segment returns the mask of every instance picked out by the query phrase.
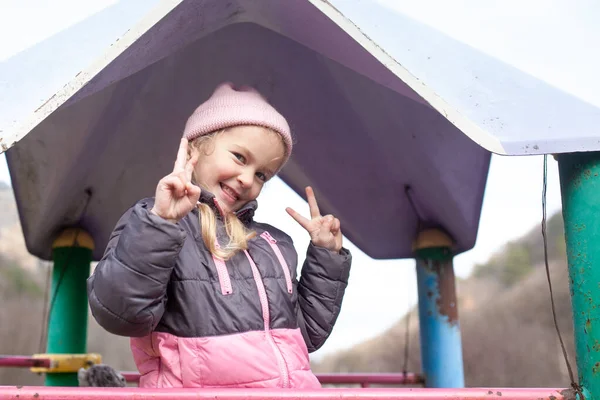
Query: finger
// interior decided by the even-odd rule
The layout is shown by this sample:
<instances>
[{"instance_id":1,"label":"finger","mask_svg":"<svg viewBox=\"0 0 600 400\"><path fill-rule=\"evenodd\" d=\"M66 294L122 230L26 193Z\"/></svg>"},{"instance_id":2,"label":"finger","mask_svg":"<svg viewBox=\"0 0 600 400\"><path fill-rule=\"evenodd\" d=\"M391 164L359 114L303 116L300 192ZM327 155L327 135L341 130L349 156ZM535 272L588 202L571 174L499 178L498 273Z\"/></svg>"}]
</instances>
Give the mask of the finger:
<instances>
[{"instance_id":1,"label":"finger","mask_svg":"<svg viewBox=\"0 0 600 400\"><path fill-rule=\"evenodd\" d=\"M196 153L192 155L192 157L187 162L185 166L185 174L187 181L191 181L192 175L198 160L198 154Z\"/></svg>"},{"instance_id":2,"label":"finger","mask_svg":"<svg viewBox=\"0 0 600 400\"><path fill-rule=\"evenodd\" d=\"M340 231L341 224L339 219L338 218L334 218L331 228L331 232L335 235L336 234Z\"/></svg>"},{"instance_id":3,"label":"finger","mask_svg":"<svg viewBox=\"0 0 600 400\"><path fill-rule=\"evenodd\" d=\"M333 223L334 221L334 217L330 215L326 216L322 218L322 223L321 227L320 232L329 233L331 232Z\"/></svg>"},{"instance_id":4,"label":"finger","mask_svg":"<svg viewBox=\"0 0 600 400\"><path fill-rule=\"evenodd\" d=\"M185 183L179 177L170 175L163 179L162 183L166 190L171 191L174 198L182 198L185 194Z\"/></svg>"},{"instance_id":5,"label":"finger","mask_svg":"<svg viewBox=\"0 0 600 400\"><path fill-rule=\"evenodd\" d=\"M184 171L186 163L187 159L187 151L188 143L187 139L183 138L182 137L179 147L176 160L174 166L174 172Z\"/></svg>"},{"instance_id":6,"label":"finger","mask_svg":"<svg viewBox=\"0 0 600 400\"><path fill-rule=\"evenodd\" d=\"M294 210L288 207L286 210L291 217L297 222L305 229L310 232L310 227L311 221L304 217Z\"/></svg>"},{"instance_id":7,"label":"finger","mask_svg":"<svg viewBox=\"0 0 600 400\"><path fill-rule=\"evenodd\" d=\"M339 252L343 246L343 237L341 231L338 231L335 235L336 250Z\"/></svg>"},{"instance_id":8,"label":"finger","mask_svg":"<svg viewBox=\"0 0 600 400\"><path fill-rule=\"evenodd\" d=\"M200 187L189 182L187 182L186 185L186 189L188 197L189 198L195 203L199 198L201 193L201 191Z\"/></svg>"},{"instance_id":9,"label":"finger","mask_svg":"<svg viewBox=\"0 0 600 400\"><path fill-rule=\"evenodd\" d=\"M306 190L307 199L309 206L311 218L317 218L321 215L320 214L319 208L312 187L308 186L305 190Z\"/></svg>"}]
</instances>

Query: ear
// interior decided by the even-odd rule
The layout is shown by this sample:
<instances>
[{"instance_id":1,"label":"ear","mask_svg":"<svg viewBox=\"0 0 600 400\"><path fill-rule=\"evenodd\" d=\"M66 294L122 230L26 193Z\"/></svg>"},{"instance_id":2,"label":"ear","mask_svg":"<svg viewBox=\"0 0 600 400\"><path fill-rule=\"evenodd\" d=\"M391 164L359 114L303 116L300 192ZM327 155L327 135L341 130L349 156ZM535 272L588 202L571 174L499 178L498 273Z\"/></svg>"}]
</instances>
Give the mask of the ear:
<instances>
[{"instance_id":1,"label":"ear","mask_svg":"<svg viewBox=\"0 0 600 400\"><path fill-rule=\"evenodd\" d=\"M191 159L193 155L199 154L199 150L193 145L193 140L192 142L188 142L187 156L187 160L189 160Z\"/></svg>"},{"instance_id":2,"label":"ear","mask_svg":"<svg viewBox=\"0 0 600 400\"><path fill-rule=\"evenodd\" d=\"M198 156L200 155L200 151L190 143L188 145L187 157L187 161L188 161L194 156ZM198 186L197 179L196 181L195 170L192 174L191 179L191 183L197 186Z\"/></svg>"}]
</instances>

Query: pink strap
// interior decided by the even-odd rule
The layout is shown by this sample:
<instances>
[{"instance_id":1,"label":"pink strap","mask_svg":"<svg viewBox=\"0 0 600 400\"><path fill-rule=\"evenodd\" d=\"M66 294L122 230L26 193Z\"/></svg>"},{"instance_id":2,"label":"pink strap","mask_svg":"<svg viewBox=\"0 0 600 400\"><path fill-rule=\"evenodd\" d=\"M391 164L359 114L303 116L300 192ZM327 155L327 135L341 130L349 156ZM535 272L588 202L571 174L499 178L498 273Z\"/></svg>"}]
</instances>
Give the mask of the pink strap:
<instances>
[{"instance_id":1,"label":"pink strap","mask_svg":"<svg viewBox=\"0 0 600 400\"><path fill-rule=\"evenodd\" d=\"M232 293L232 288L230 279L226 265L223 259L219 258L213 254L212 256L217 270L221 291L223 295L228 295ZM220 248L218 241L214 241L217 248Z\"/></svg>"},{"instance_id":2,"label":"pink strap","mask_svg":"<svg viewBox=\"0 0 600 400\"><path fill-rule=\"evenodd\" d=\"M264 329L269 331L270 327L270 315L268 305L268 300L263 282L257 267L254 261L246 249L244 252L250 264L253 275L254 280L258 290L260 303L261 305L264 323Z\"/></svg>"},{"instance_id":3,"label":"pink strap","mask_svg":"<svg viewBox=\"0 0 600 400\"><path fill-rule=\"evenodd\" d=\"M280 370L282 382L282 387L286 388L289 387L289 372L281 351L277 346L272 336L270 329L270 315L268 303L268 299L261 275L254 261L246 249L244 252L250 264L253 275L258 292L261 305L264 323L264 327L267 338L277 358L278 366Z\"/></svg>"},{"instance_id":4,"label":"pink strap","mask_svg":"<svg viewBox=\"0 0 600 400\"><path fill-rule=\"evenodd\" d=\"M289 268L282 254L280 248L276 245L277 241L272 237L268 231L264 231L260 236L266 241L267 241L275 253L283 270L286 282L288 293L292 294L293 288Z\"/></svg>"}]
</instances>

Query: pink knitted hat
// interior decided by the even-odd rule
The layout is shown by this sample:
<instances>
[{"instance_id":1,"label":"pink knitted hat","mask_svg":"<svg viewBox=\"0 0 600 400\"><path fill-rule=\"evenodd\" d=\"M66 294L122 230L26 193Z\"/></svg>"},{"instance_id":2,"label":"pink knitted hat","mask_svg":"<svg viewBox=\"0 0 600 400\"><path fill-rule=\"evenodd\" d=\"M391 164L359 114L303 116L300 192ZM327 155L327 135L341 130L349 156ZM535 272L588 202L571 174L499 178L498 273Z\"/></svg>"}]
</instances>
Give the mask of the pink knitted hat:
<instances>
[{"instance_id":1,"label":"pink knitted hat","mask_svg":"<svg viewBox=\"0 0 600 400\"><path fill-rule=\"evenodd\" d=\"M291 154L292 150L292 139L290 129L286 119L273 108L255 89L248 87L242 87L236 90L230 82L219 84L210 98L199 106L188 119L185 127L183 137L190 141L200 136L205 135L224 128L242 125L257 125L272 129L282 136L285 146L285 152L283 166Z\"/></svg>"}]
</instances>

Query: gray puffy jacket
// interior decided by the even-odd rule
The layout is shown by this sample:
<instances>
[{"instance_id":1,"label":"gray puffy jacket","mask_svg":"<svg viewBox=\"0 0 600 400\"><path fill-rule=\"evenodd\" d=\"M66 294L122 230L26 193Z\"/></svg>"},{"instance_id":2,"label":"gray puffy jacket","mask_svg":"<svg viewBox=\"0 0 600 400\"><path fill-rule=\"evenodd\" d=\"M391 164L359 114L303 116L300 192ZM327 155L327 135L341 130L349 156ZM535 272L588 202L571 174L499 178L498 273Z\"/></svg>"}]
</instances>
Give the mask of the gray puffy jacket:
<instances>
[{"instance_id":1,"label":"gray puffy jacket","mask_svg":"<svg viewBox=\"0 0 600 400\"><path fill-rule=\"evenodd\" d=\"M141 387L318 387L318 383L310 371L308 353L317 350L329 336L338 317L350 270L351 256L346 248L337 253L309 244L299 281L297 277L297 255L290 237L272 226L255 222L253 218L257 203L252 201L237 213L239 219L258 235L249 242L249 249L234 256L226 262L213 257L202 241L198 211L194 210L175 225L149 212L153 204L153 198L139 201L121 217L111 236L105 253L88 282L89 301L94 318L109 332L130 337L135 361L142 375ZM204 190L200 199L215 209L212 195Z\"/></svg>"}]
</instances>

